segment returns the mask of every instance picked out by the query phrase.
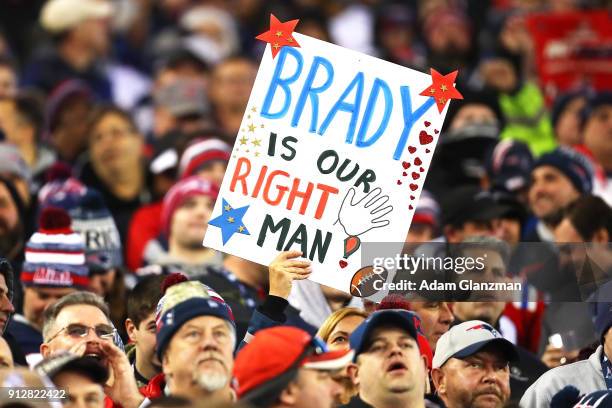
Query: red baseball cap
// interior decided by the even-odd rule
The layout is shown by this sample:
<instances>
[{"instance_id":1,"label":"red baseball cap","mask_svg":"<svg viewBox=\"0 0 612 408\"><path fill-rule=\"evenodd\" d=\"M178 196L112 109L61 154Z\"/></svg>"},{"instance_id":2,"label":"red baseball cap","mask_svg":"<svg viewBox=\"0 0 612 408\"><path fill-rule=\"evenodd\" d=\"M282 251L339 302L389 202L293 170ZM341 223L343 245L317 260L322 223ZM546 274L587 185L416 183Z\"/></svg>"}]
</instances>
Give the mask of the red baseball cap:
<instances>
[{"instance_id":1,"label":"red baseball cap","mask_svg":"<svg viewBox=\"0 0 612 408\"><path fill-rule=\"evenodd\" d=\"M234 365L234 376L238 384L237 392L240 399L254 402L276 397L296 375L299 368L306 368L325 371L335 371L343 368L353 359L353 350L346 350L328 351L325 343L320 339L299 328L287 326L280 326L258 331L248 344L237 354Z\"/></svg>"}]
</instances>

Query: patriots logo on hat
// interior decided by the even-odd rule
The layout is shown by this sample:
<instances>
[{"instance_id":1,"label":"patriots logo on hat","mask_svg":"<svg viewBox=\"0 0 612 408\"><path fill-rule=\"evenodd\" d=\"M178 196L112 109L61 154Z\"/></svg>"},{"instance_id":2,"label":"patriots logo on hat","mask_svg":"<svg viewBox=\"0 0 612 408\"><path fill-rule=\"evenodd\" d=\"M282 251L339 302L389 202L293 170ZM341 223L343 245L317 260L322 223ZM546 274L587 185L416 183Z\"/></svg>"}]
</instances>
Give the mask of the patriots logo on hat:
<instances>
[{"instance_id":1,"label":"patriots logo on hat","mask_svg":"<svg viewBox=\"0 0 612 408\"><path fill-rule=\"evenodd\" d=\"M466 331L475 330L486 330L492 333L494 337L501 337L500 333L494 328L491 326L487 324L479 324L466 329Z\"/></svg>"}]
</instances>

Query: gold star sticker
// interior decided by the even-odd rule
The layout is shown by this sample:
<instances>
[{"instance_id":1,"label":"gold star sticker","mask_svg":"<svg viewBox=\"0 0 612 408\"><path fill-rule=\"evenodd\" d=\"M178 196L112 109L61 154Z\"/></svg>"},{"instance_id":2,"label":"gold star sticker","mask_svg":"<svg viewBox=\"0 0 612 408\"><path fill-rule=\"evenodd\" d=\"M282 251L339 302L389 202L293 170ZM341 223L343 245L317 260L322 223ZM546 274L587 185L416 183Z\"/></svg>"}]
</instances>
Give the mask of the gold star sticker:
<instances>
[{"instance_id":1,"label":"gold star sticker","mask_svg":"<svg viewBox=\"0 0 612 408\"><path fill-rule=\"evenodd\" d=\"M241 226L238 228L238 232L242 233L245 229L245 227L243 226Z\"/></svg>"},{"instance_id":2,"label":"gold star sticker","mask_svg":"<svg viewBox=\"0 0 612 408\"><path fill-rule=\"evenodd\" d=\"M272 47L275 49L279 49L280 47L281 46L277 43L274 43Z\"/></svg>"},{"instance_id":3,"label":"gold star sticker","mask_svg":"<svg viewBox=\"0 0 612 408\"><path fill-rule=\"evenodd\" d=\"M227 220L229 223L234 223L235 221L234 217L228 217Z\"/></svg>"},{"instance_id":4,"label":"gold star sticker","mask_svg":"<svg viewBox=\"0 0 612 408\"><path fill-rule=\"evenodd\" d=\"M446 103L446 99L444 98L439 98L438 100L440 104L444 105Z\"/></svg>"},{"instance_id":5,"label":"gold star sticker","mask_svg":"<svg viewBox=\"0 0 612 408\"><path fill-rule=\"evenodd\" d=\"M242 136L242 137L243 138L239 139L240 145L246 145L248 141L248 138L246 136Z\"/></svg>"},{"instance_id":6,"label":"gold star sticker","mask_svg":"<svg viewBox=\"0 0 612 408\"><path fill-rule=\"evenodd\" d=\"M261 145L261 139L254 139L254 140L250 142L252 143L254 147L260 147Z\"/></svg>"},{"instance_id":7,"label":"gold star sticker","mask_svg":"<svg viewBox=\"0 0 612 408\"><path fill-rule=\"evenodd\" d=\"M254 132L256 128L256 126L255 125L251 123L251 124L248 125L248 131L250 132Z\"/></svg>"},{"instance_id":8,"label":"gold star sticker","mask_svg":"<svg viewBox=\"0 0 612 408\"><path fill-rule=\"evenodd\" d=\"M231 206L229 204L224 207L225 211L229 211L231 210Z\"/></svg>"},{"instance_id":9,"label":"gold star sticker","mask_svg":"<svg viewBox=\"0 0 612 408\"><path fill-rule=\"evenodd\" d=\"M278 37L282 37L283 36L283 32L281 31L277 31L275 35Z\"/></svg>"},{"instance_id":10,"label":"gold star sticker","mask_svg":"<svg viewBox=\"0 0 612 408\"><path fill-rule=\"evenodd\" d=\"M255 157L259 157L260 156L260 152L255 152L254 156L255 154Z\"/></svg>"},{"instance_id":11,"label":"gold star sticker","mask_svg":"<svg viewBox=\"0 0 612 408\"><path fill-rule=\"evenodd\" d=\"M251 108L252 113L253 112L257 112L257 108L255 106Z\"/></svg>"},{"instance_id":12,"label":"gold star sticker","mask_svg":"<svg viewBox=\"0 0 612 408\"><path fill-rule=\"evenodd\" d=\"M293 42L293 38L287 38L287 40L290 44L291 43Z\"/></svg>"},{"instance_id":13,"label":"gold star sticker","mask_svg":"<svg viewBox=\"0 0 612 408\"><path fill-rule=\"evenodd\" d=\"M434 94L435 93L435 89L431 88L430 91L431 94Z\"/></svg>"},{"instance_id":14,"label":"gold star sticker","mask_svg":"<svg viewBox=\"0 0 612 408\"><path fill-rule=\"evenodd\" d=\"M442 92L448 91L447 90L447 89L446 85L442 84L440 88L441 88Z\"/></svg>"}]
</instances>

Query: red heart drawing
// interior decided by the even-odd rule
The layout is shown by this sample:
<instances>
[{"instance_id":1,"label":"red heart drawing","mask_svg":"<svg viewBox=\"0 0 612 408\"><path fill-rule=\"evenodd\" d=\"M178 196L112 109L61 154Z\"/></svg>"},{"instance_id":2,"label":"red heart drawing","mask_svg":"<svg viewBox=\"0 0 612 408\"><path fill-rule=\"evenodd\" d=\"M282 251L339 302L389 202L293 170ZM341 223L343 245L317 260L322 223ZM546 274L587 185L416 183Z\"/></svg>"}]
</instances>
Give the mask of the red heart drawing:
<instances>
[{"instance_id":1,"label":"red heart drawing","mask_svg":"<svg viewBox=\"0 0 612 408\"><path fill-rule=\"evenodd\" d=\"M420 178L420 174L415 172L413 172L412 175L413 180L419 179Z\"/></svg>"},{"instance_id":2,"label":"red heart drawing","mask_svg":"<svg viewBox=\"0 0 612 408\"><path fill-rule=\"evenodd\" d=\"M415 198L415 197L411 195L410 198L412 200L416 199Z\"/></svg>"},{"instance_id":3,"label":"red heart drawing","mask_svg":"<svg viewBox=\"0 0 612 408\"><path fill-rule=\"evenodd\" d=\"M434 131L435 134L438 134L439 132L436 128Z\"/></svg>"},{"instance_id":4,"label":"red heart drawing","mask_svg":"<svg viewBox=\"0 0 612 408\"><path fill-rule=\"evenodd\" d=\"M348 264L349 263L345 260L343 259L339 261L339 265L341 268L345 268Z\"/></svg>"},{"instance_id":5,"label":"red heart drawing","mask_svg":"<svg viewBox=\"0 0 612 408\"><path fill-rule=\"evenodd\" d=\"M401 180L397 180L397 184L400 185L402 184Z\"/></svg>"},{"instance_id":6,"label":"red heart drawing","mask_svg":"<svg viewBox=\"0 0 612 408\"><path fill-rule=\"evenodd\" d=\"M423 130L423 131L420 132L419 136L419 140L422 146L430 143L433 141L433 137Z\"/></svg>"},{"instance_id":7,"label":"red heart drawing","mask_svg":"<svg viewBox=\"0 0 612 408\"><path fill-rule=\"evenodd\" d=\"M425 121L424 123L425 127L429 127L431 124L429 121Z\"/></svg>"},{"instance_id":8,"label":"red heart drawing","mask_svg":"<svg viewBox=\"0 0 612 408\"><path fill-rule=\"evenodd\" d=\"M430 149L426 149L426 153L430 153Z\"/></svg>"},{"instance_id":9,"label":"red heart drawing","mask_svg":"<svg viewBox=\"0 0 612 408\"><path fill-rule=\"evenodd\" d=\"M407 172L403 172L403 174L402 172L403 176L407 176Z\"/></svg>"},{"instance_id":10,"label":"red heart drawing","mask_svg":"<svg viewBox=\"0 0 612 408\"><path fill-rule=\"evenodd\" d=\"M414 191L418 189L418 185L416 184L411 183L409 186L412 191Z\"/></svg>"},{"instance_id":11,"label":"red heart drawing","mask_svg":"<svg viewBox=\"0 0 612 408\"><path fill-rule=\"evenodd\" d=\"M409 209L412 210L413 208L413 206L411 205L409 205Z\"/></svg>"},{"instance_id":12,"label":"red heart drawing","mask_svg":"<svg viewBox=\"0 0 612 408\"><path fill-rule=\"evenodd\" d=\"M414 164L420 166L422 163L421 159L417 157L414 162Z\"/></svg>"},{"instance_id":13,"label":"red heart drawing","mask_svg":"<svg viewBox=\"0 0 612 408\"><path fill-rule=\"evenodd\" d=\"M416 148L412 146L410 146L409 145L408 150L411 154L414 154L416 152Z\"/></svg>"},{"instance_id":14,"label":"red heart drawing","mask_svg":"<svg viewBox=\"0 0 612 408\"><path fill-rule=\"evenodd\" d=\"M405 161L403 163L402 161L402 166L405 170L406 169L410 167L410 163Z\"/></svg>"},{"instance_id":15,"label":"red heart drawing","mask_svg":"<svg viewBox=\"0 0 612 408\"><path fill-rule=\"evenodd\" d=\"M424 168L422 167L420 167L419 171L422 172L424 172Z\"/></svg>"}]
</instances>

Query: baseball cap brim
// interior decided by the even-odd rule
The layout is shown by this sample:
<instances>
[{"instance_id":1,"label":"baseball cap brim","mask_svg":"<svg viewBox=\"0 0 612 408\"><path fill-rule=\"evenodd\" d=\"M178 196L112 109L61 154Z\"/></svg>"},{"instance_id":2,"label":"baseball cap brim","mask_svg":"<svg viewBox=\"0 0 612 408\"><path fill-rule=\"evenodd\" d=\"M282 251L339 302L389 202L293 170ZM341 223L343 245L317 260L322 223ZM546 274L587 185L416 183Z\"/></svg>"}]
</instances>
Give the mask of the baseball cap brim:
<instances>
[{"instance_id":1,"label":"baseball cap brim","mask_svg":"<svg viewBox=\"0 0 612 408\"><path fill-rule=\"evenodd\" d=\"M308 357L305 361L302 367L310 369L325 371L333 371L341 369L351 362L354 356L354 351L350 349L346 350L339 350L331 351L321 354Z\"/></svg>"},{"instance_id":2,"label":"baseball cap brim","mask_svg":"<svg viewBox=\"0 0 612 408\"><path fill-rule=\"evenodd\" d=\"M509 341L503 338L495 338L474 343L468 346L457 352L448 358L456 358L461 359L466 358L473 355L481 350L487 346L495 344L499 347L509 361L519 361L519 356L514 345Z\"/></svg>"},{"instance_id":3,"label":"baseball cap brim","mask_svg":"<svg viewBox=\"0 0 612 408\"><path fill-rule=\"evenodd\" d=\"M373 330L382 325L393 325L405 330L416 340L418 340L417 330L415 328L412 315L408 311L394 310L384 310L375 312L359 326L355 330L350 337L350 343L351 347L354 351L355 358L363 351Z\"/></svg>"}]
</instances>

